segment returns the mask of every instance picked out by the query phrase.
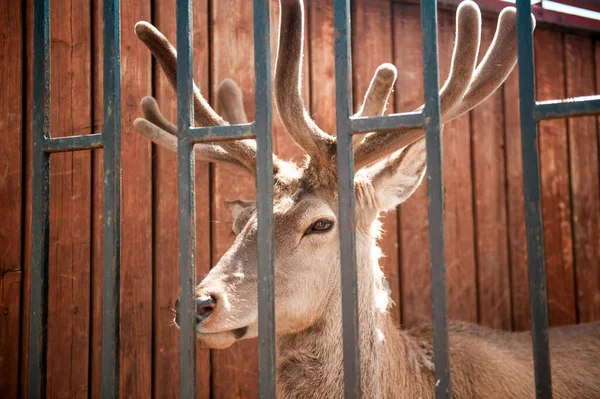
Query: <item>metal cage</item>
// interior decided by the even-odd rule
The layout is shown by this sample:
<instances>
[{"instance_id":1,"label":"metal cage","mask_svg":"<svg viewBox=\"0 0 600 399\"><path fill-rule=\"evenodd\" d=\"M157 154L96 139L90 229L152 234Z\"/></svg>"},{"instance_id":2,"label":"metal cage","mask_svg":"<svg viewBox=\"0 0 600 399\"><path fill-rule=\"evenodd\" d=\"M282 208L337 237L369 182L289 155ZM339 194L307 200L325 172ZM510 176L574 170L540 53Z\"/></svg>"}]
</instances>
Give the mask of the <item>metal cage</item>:
<instances>
[{"instance_id":1,"label":"metal cage","mask_svg":"<svg viewBox=\"0 0 600 399\"><path fill-rule=\"evenodd\" d=\"M50 0L34 0L33 196L31 310L29 376L29 397L34 398L45 397L48 309L49 193L50 153L104 147L104 213L102 363L102 397L119 397L120 207L120 150L121 128L119 0L103 0L104 39L104 129L102 133L61 138L51 138L50 112ZM194 309L195 255L194 159L192 153L194 143L254 137L257 141L258 238L263 245L258 248L259 266L259 393L262 398L275 398L275 325L273 240L272 118L270 51L270 0L254 0L254 22L256 93L256 121L248 124L219 127L194 128L192 90L192 0L177 0L177 19L178 161L180 304L182 312L180 338L181 398L196 397L196 342ZM436 398L451 397L450 360L448 354L448 328L443 216L444 212L437 43L437 5L435 0L421 0L423 43L425 106L423 111L368 118L351 118L352 90L350 31L350 0L334 0L336 93L340 248L341 254L344 379L346 398L360 398L360 380L355 246L354 181L352 134L394 127L424 127L426 131L433 321L436 385ZM517 0L520 101L530 295L536 392L538 398L552 398L549 347L544 248L542 224L537 122L544 119L600 113L600 96L536 102L535 93L531 5L528 0Z\"/></svg>"}]
</instances>

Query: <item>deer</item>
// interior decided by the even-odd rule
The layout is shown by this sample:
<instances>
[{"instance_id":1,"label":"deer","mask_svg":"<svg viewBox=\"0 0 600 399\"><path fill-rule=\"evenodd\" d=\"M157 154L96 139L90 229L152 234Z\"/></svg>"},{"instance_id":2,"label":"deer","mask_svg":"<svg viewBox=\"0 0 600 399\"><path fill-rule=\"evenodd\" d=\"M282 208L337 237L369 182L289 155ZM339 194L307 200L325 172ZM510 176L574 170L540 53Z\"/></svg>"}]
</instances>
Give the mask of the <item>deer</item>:
<instances>
[{"instance_id":1,"label":"deer","mask_svg":"<svg viewBox=\"0 0 600 399\"><path fill-rule=\"evenodd\" d=\"M343 374L340 267L336 156L336 138L318 127L305 108L301 94L301 67L303 54L304 8L303 0L280 0L279 38L274 79L274 100L284 128L306 155L304 161L296 164L273 155L274 273L276 340L276 392L281 398L343 398ZM419 186L427 169L424 128L400 128L353 135L356 209L356 244L361 392L365 398L434 398L435 392L432 327L426 326L405 330L396 325L389 312L392 305L386 280L378 261L382 254L378 244L382 231L379 216L406 201ZM232 230L236 237L231 247L195 288L197 341L202 348L225 349L240 340L257 338L257 224L256 201L239 199L226 202L233 219ZM450 322L448 334L453 394L456 398L533 398L535 394L531 332L504 332L462 322ZM447 123L479 105L501 86L517 63L516 8L506 7L499 15L494 39L481 61L477 64L482 23L480 10L474 2L466 0L456 10L456 33L450 73L440 91L442 123ZM600 322L551 328L549 336L554 398L600 398ZM200 126L220 126L247 122L240 89L232 79L225 79L217 89L218 115L194 84L194 122ZM195 161L231 164L254 176L256 170L256 141L251 139L194 145ZM177 151L177 128L162 115L155 99L146 96L141 102L143 117L134 120L134 128L154 143L173 151ZM142 20L135 25L135 34L151 51L176 91L177 52L165 36L152 25ZM383 115L398 72L392 64L383 64L376 70L356 117ZM176 308L175 324L183 317Z\"/></svg>"}]
</instances>

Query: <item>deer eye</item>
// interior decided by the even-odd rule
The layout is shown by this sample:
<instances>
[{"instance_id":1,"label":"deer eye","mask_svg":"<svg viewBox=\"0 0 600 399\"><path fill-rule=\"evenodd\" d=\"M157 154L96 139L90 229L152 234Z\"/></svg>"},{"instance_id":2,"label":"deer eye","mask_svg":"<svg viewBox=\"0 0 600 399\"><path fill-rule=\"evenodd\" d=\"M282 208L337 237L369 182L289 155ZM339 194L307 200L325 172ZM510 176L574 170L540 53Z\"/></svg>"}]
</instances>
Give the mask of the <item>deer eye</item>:
<instances>
[{"instance_id":1,"label":"deer eye","mask_svg":"<svg viewBox=\"0 0 600 399\"><path fill-rule=\"evenodd\" d=\"M319 233L327 232L328 231L332 228L334 224L333 222L326 219L319 219L311 225L311 227L307 230L306 234Z\"/></svg>"}]
</instances>

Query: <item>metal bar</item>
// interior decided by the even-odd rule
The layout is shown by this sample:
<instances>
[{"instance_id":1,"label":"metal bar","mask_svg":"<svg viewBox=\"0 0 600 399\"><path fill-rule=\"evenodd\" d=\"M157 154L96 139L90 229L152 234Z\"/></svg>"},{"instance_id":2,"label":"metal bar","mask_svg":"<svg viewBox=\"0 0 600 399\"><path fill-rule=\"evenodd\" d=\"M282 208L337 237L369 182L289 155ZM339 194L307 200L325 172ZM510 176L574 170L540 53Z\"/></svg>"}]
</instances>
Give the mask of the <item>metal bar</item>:
<instances>
[{"instance_id":1,"label":"metal bar","mask_svg":"<svg viewBox=\"0 0 600 399\"><path fill-rule=\"evenodd\" d=\"M255 59L254 64L256 77L255 90L256 116L255 128L257 144L256 180L258 228L258 349L259 375L259 396L264 399L275 398L276 386L275 361L276 357L275 350L276 339L275 334L274 262L273 194L273 175L272 120L271 62L270 47L270 0L254 0L254 47ZM234 132L233 125L230 130Z\"/></svg>"},{"instance_id":2,"label":"metal bar","mask_svg":"<svg viewBox=\"0 0 600 399\"><path fill-rule=\"evenodd\" d=\"M118 398L120 390L120 271L121 259L120 244L121 222L121 99L120 72L120 0L103 0L103 57L104 125L104 130L100 137L104 145L104 162L103 259L102 352L102 398Z\"/></svg>"},{"instance_id":3,"label":"metal bar","mask_svg":"<svg viewBox=\"0 0 600 399\"><path fill-rule=\"evenodd\" d=\"M429 235L431 260L431 271L433 330L436 398L450 398L452 395L450 369L450 360L448 350L448 314L445 257L444 224L444 208L442 158L441 125L439 90L438 51L437 34L437 5L435 0L422 0L421 5L421 13L423 37L423 48L425 108L424 108L426 140Z\"/></svg>"},{"instance_id":4,"label":"metal bar","mask_svg":"<svg viewBox=\"0 0 600 399\"><path fill-rule=\"evenodd\" d=\"M353 157L351 112L352 96L352 81L350 31L350 0L334 0L335 58L336 105L337 155L340 251L341 261L341 283L344 379L344 394L346 399L353 398L360 398L361 394L360 383L360 365L358 303L356 257L356 234L354 186L354 162Z\"/></svg>"},{"instance_id":5,"label":"metal bar","mask_svg":"<svg viewBox=\"0 0 600 399\"><path fill-rule=\"evenodd\" d=\"M34 0L34 8L33 37L34 41L33 78L33 129L32 218L32 254L29 365L28 376L29 398L41 398L46 396L48 297L49 216L49 194L50 154L44 151L44 142L50 135L50 9L49 0Z\"/></svg>"},{"instance_id":6,"label":"metal bar","mask_svg":"<svg viewBox=\"0 0 600 399\"><path fill-rule=\"evenodd\" d=\"M191 127L188 131L189 137L192 143L225 141L244 139L250 139L255 137L255 122L251 123L236 125L200 127Z\"/></svg>"},{"instance_id":7,"label":"metal bar","mask_svg":"<svg viewBox=\"0 0 600 399\"><path fill-rule=\"evenodd\" d=\"M52 153L59 152L65 152L101 148L103 145L103 136L102 132L97 134L84 135L55 138L46 138L43 143L44 151Z\"/></svg>"},{"instance_id":8,"label":"metal bar","mask_svg":"<svg viewBox=\"0 0 600 399\"><path fill-rule=\"evenodd\" d=\"M536 120L547 119L552 119L577 116L591 115L600 113L600 95L596 95L592 96L586 96L567 99L536 102L533 112L533 116Z\"/></svg>"},{"instance_id":9,"label":"metal bar","mask_svg":"<svg viewBox=\"0 0 600 399\"><path fill-rule=\"evenodd\" d=\"M351 118L351 129L353 134L371 132L371 131L387 129L412 128L424 126L424 116L422 111L415 111L406 113L383 116L369 117Z\"/></svg>"},{"instance_id":10,"label":"metal bar","mask_svg":"<svg viewBox=\"0 0 600 399\"><path fill-rule=\"evenodd\" d=\"M534 116L535 108L535 84L532 23L530 15L531 7L529 0L518 0L517 5L517 31L521 128L522 132L522 149L527 243L530 297L533 353L534 357L535 381L537 398L552 398L550 358L548 332L548 314L546 294L546 282L542 216L541 211L541 192L540 183L537 122Z\"/></svg>"},{"instance_id":11,"label":"metal bar","mask_svg":"<svg viewBox=\"0 0 600 399\"><path fill-rule=\"evenodd\" d=\"M197 390L196 373L196 320L194 287L196 278L195 261L195 198L193 145L190 135L190 127L193 122L193 57L192 2L188 0L177 0L176 20L177 24L177 47L178 51L177 66L177 89L178 127L178 191L179 255L180 319L180 397L190 399L195 398Z\"/></svg>"}]
</instances>

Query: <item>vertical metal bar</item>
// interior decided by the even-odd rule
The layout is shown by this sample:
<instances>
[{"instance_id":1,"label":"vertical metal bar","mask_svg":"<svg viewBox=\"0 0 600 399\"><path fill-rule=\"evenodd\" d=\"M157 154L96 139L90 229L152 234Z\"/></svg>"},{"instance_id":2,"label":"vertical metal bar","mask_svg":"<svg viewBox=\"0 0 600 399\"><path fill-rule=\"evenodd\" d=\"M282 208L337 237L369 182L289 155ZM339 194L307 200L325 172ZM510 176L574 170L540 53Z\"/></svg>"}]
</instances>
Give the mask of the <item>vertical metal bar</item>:
<instances>
[{"instance_id":1,"label":"vertical metal bar","mask_svg":"<svg viewBox=\"0 0 600 399\"><path fill-rule=\"evenodd\" d=\"M46 391L46 372L48 305L48 266L49 232L49 191L50 155L43 150L44 140L50 137L50 5L49 0L34 0L34 24L33 107L33 170L32 179L33 183L32 194L32 260L29 359L28 381L29 389L28 394L30 398L38 398L45 397Z\"/></svg>"},{"instance_id":2,"label":"vertical metal bar","mask_svg":"<svg viewBox=\"0 0 600 399\"><path fill-rule=\"evenodd\" d=\"M259 370L259 398L275 398L275 310L274 287L274 245L273 216L273 182L272 115L270 47L270 0L254 0L254 42L255 59L254 63L256 76L255 93L256 113L255 130L257 145L256 180L258 223L258 333L259 345L258 352Z\"/></svg>"},{"instance_id":3,"label":"vertical metal bar","mask_svg":"<svg viewBox=\"0 0 600 399\"><path fill-rule=\"evenodd\" d=\"M195 237L194 168L193 145L190 139L189 129L193 122L193 59L192 2L188 0L177 0L177 47L178 51L177 70L178 138L178 191L179 211L178 215L179 231L179 261L180 307L181 311L180 324L180 397L191 399L196 397L196 320L194 286L196 278L195 273Z\"/></svg>"},{"instance_id":4,"label":"vertical metal bar","mask_svg":"<svg viewBox=\"0 0 600 399\"><path fill-rule=\"evenodd\" d=\"M344 392L345 398L357 398L361 397L360 382L360 367L358 301L356 259L356 250L354 180L354 166L351 125L352 81L350 33L350 0L334 0L335 53L336 103L337 157L340 250L341 262L342 311L344 378Z\"/></svg>"},{"instance_id":5,"label":"vertical metal bar","mask_svg":"<svg viewBox=\"0 0 600 399\"><path fill-rule=\"evenodd\" d=\"M442 161L441 125L439 93L437 23L437 5L435 0L422 0L421 5L421 13L423 37L424 82L425 104L424 113L425 119L427 166L428 210L430 250L431 258L431 273L434 355L436 385L436 399L452 397L451 390L450 361L448 351L448 315L445 258L444 223L444 207Z\"/></svg>"},{"instance_id":6,"label":"vertical metal bar","mask_svg":"<svg viewBox=\"0 0 600 399\"><path fill-rule=\"evenodd\" d=\"M541 211L541 192L540 183L537 122L534 118L535 104L535 84L533 50L533 39L531 13L531 6L529 0L518 0L517 5L517 18L518 54L520 105L524 188L527 238L529 281L532 328L531 332L533 348L536 392L537 398L552 398L548 328L548 313L546 295L546 282L542 216Z\"/></svg>"},{"instance_id":7,"label":"vertical metal bar","mask_svg":"<svg viewBox=\"0 0 600 399\"><path fill-rule=\"evenodd\" d=\"M103 66L104 82L104 129L102 136L104 147L104 203L103 254L102 365L102 398L119 398L119 390L120 318L120 236L121 220L120 216L121 188L121 98L120 75L120 9L119 0L103 0L103 24L104 62Z\"/></svg>"}]
</instances>

